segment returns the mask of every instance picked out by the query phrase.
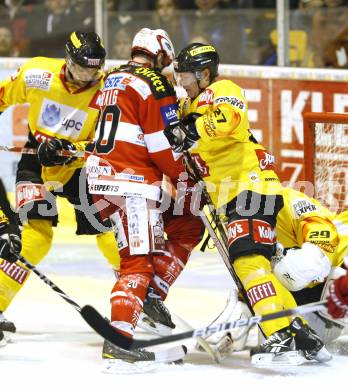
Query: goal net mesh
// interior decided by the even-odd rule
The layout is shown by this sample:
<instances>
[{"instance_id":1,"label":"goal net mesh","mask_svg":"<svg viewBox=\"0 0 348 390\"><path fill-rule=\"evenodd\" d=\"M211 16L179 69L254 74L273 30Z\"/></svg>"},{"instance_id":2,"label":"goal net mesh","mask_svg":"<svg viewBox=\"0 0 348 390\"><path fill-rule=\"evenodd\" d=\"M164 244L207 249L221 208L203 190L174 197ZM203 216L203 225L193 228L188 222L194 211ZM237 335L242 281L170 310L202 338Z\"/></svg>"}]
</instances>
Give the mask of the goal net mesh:
<instances>
[{"instance_id":1,"label":"goal net mesh","mask_svg":"<svg viewBox=\"0 0 348 390\"><path fill-rule=\"evenodd\" d=\"M332 211L337 212L347 209L348 203L348 114L345 118L321 117L317 119L313 118L310 120L305 131L312 133L305 138L310 144L304 145L306 151L311 153L312 157L305 154L305 171L307 170L306 180L312 181L314 188L314 197L319 200ZM347 123L341 123L345 121L346 119Z\"/></svg>"}]
</instances>

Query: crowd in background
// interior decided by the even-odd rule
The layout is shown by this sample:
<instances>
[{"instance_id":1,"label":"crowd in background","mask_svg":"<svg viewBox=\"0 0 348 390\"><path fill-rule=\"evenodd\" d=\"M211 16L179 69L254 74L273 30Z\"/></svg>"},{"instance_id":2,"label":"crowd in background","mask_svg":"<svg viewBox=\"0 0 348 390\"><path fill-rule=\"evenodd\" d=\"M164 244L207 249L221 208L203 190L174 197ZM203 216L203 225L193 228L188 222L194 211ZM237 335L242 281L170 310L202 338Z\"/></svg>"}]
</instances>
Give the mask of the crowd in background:
<instances>
[{"instance_id":1,"label":"crowd in background","mask_svg":"<svg viewBox=\"0 0 348 390\"><path fill-rule=\"evenodd\" d=\"M163 28L168 31L177 50L191 42L210 42L216 46L221 54L222 63L234 64L273 65L277 64L276 0L106 0L106 5L108 24L108 59L128 59L131 40L135 32L144 26L152 28ZM84 31L93 31L95 23L94 16L94 0L0 0L0 57L28 57L40 55L55 57L64 57L63 46L70 32L77 29ZM348 68L348 0L290 0L290 13L289 57L291 66Z\"/></svg>"}]
</instances>

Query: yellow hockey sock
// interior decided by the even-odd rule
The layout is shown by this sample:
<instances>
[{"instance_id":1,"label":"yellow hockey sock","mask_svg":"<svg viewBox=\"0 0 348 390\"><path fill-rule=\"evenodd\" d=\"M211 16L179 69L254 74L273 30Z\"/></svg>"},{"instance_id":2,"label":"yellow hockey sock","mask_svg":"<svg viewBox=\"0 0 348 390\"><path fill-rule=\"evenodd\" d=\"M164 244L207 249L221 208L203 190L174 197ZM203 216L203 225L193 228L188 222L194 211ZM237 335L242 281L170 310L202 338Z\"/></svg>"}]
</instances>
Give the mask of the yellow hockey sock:
<instances>
[{"instance_id":1,"label":"yellow hockey sock","mask_svg":"<svg viewBox=\"0 0 348 390\"><path fill-rule=\"evenodd\" d=\"M36 266L46 255L50 249L53 235L52 225L51 221L43 220L30 220L23 225L22 236L22 248L21 255L31 263ZM28 276L30 271L18 261L17 263L11 264L3 259L0 265L0 311L5 311L15 296L24 284Z\"/></svg>"},{"instance_id":2,"label":"yellow hockey sock","mask_svg":"<svg viewBox=\"0 0 348 390\"><path fill-rule=\"evenodd\" d=\"M270 262L263 255L252 255L238 258L234 263L234 268L238 276L241 280L246 290L250 302L254 310L257 315L264 315L273 312L296 307L296 303L290 292L286 289L281 284L272 272ZM280 329L288 326L292 320L289 316L262 323L262 327L267 337Z\"/></svg>"},{"instance_id":3,"label":"yellow hockey sock","mask_svg":"<svg viewBox=\"0 0 348 390\"><path fill-rule=\"evenodd\" d=\"M98 247L101 252L115 270L118 271L120 268L120 257L117 244L115 237L114 232L110 231L111 232L107 232L99 234L96 237Z\"/></svg>"}]
</instances>

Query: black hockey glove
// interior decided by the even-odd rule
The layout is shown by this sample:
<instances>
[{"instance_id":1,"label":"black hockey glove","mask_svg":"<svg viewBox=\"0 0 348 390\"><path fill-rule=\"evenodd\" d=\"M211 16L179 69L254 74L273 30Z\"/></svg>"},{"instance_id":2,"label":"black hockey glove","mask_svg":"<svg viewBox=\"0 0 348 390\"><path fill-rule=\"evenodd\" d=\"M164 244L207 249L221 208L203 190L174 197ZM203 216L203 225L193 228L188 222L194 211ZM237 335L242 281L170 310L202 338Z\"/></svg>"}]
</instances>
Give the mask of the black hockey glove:
<instances>
[{"instance_id":1,"label":"black hockey glove","mask_svg":"<svg viewBox=\"0 0 348 390\"><path fill-rule=\"evenodd\" d=\"M15 226L10 224L0 224L0 258L4 259L12 263L16 262L17 258L16 256L20 253L22 245L21 244L21 238L19 229Z\"/></svg>"},{"instance_id":2,"label":"black hockey glove","mask_svg":"<svg viewBox=\"0 0 348 390\"><path fill-rule=\"evenodd\" d=\"M195 121L201 114L192 113L182 120L169 125L164 129L164 134L175 153L180 153L189 149L200 137L197 130L195 125Z\"/></svg>"},{"instance_id":3,"label":"black hockey glove","mask_svg":"<svg viewBox=\"0 0 348 390\"><path fill-rule=\"evenodd\" d=\"M56 152L65 151L72 152L76 150L75 146L69 141L62 139L54 138L49 141L40 144L38 148L38 158L41 165L46 166L52 166L67 165L77 159L72 156L61 156Z\"/></svg>"}]
</instances>

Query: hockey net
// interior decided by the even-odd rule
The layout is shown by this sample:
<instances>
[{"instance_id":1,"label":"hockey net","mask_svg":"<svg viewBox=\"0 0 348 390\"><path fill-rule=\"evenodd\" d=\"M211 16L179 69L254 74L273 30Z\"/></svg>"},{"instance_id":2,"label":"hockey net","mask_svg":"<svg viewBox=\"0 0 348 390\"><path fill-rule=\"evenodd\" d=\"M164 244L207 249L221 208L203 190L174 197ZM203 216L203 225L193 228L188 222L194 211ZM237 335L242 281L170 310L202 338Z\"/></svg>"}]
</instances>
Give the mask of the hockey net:
<instances>
[{"instance_id":1,"label":"hockey net","mask_svg":"<svg viewBox=\"0 0 348 390\"><path fill-rule=\"evenodd\" d=\"M311 113L304 113L304 163L305 181L313 184L313 196L319 200L332 211L339 212L347 209L348 203L348 114L324 113Z\"/></svg>"}]
</instances>

